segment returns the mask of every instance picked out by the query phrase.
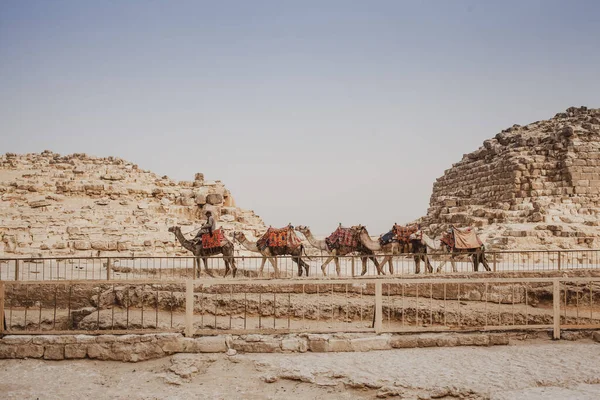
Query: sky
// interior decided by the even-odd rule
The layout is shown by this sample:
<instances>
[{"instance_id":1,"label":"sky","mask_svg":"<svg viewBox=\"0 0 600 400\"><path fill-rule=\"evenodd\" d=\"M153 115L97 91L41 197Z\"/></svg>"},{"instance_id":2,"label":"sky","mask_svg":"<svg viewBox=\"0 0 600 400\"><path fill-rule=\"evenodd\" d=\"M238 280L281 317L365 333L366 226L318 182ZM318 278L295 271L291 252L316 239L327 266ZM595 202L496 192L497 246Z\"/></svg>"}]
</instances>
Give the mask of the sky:
<instances>
[{"instance_id":1,"label":"sky","mask_svg":"<svg viewBox=\"0 0 600 400\"><path fill-rule=\"evenodd\" d=\"M156 173L180 180L193 180L195 172L202 172L208 180L223 180L240 207L254 210L269 226L308 225L318 234L331 233L340 222L345 225L364 224L373 235L388 231L393 224L411 221L427 213L433 182L462 157L505 128L549 118L571 106L600 107L600 2L594 0L444 1L136 1L0 1L0 152L28 153L49 150L63 154L86 153L96 156L118 156Z\"/></svg>"}]
</instances>

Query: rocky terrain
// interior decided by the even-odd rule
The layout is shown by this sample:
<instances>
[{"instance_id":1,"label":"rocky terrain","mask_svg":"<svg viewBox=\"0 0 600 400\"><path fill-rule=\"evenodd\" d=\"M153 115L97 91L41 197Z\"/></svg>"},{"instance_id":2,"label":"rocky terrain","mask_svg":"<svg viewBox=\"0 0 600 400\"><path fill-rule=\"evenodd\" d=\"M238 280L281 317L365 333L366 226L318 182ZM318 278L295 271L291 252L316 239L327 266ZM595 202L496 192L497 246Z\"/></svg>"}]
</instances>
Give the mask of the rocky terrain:
<instances>
[{"instance_id":1,"label":"rocky terrain","mask_svg":"<svg viewBox=\"0 0 600 400\"><path fill-rule=\"evenodd\" d=\"M435 234L453 224L460 227L469 225L478 227L488 239L488 244L496 248L590 248L598 245L600 233L598 214L600 210L600 109L576 108L572 107L548 120L534 122L524 126L515 125L497 134L494 138L486 140L479 149L463 156L462 160L452 165L434 184L427 216L423 219Z\"/></svg>"},{"instance_id":2,"label":"rocky terrain","mask_svg":"<svg viewBox=\"0 0 600 400\"><path fill-rule=\"evenodd\" d=\"M184 233L192 231L201 225L204 211L211 210L216 214L220 225L227 233L240 229L252 238L266 230L263 221L253 212L236 207L234 199L222 182L205 180L202 173L196 173L193 181L175 181L165 176L161 177L134 164L115 157L102 158L79 154L64 156L48 151L38 154L19 155L8 153L0 157L0 256L45 256L146 255L170 255L189 254L176 242L173 234L167 231L170 226L181 225Z\"/></svg>"}]
</instances>

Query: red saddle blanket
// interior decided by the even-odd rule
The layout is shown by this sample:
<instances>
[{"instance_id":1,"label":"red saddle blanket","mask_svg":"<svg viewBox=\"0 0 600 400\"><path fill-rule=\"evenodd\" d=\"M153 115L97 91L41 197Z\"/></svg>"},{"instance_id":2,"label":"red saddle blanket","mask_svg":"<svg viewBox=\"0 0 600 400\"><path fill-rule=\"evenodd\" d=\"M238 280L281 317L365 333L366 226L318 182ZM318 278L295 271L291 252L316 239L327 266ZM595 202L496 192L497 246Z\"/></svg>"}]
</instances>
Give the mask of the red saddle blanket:
<instances>
[{"instance_id":1,"label":"red saddle blanket","mask_svg":"<svg viewBox=\"0 0 600 400\"><path fill-rule=\"evenodd\" d=\"M268 247L288 247L291 249L295 248L301 244L300 239L296 235L292 227L289 226L284 228L278 229L270 227L267 231L257 242L257 247L262 250Z\"/></svg>"},{"instance_id":2,"label":"red saddle blanket","mask_svg":"<svg viewBox=\"0 0 600 400\"><path fill-rule=\"evenodd\" d=\"M483 245L483 243L476 233L473 228L469 227L470 228L461 229L453 228L451 232L445 233L441 239L441 242L445 244L451 248L462 249L476 249Z\"/></svg>"},{"instance_id":3,"label":"red saddle blanket","mask_svg":"<svg viewBox=\"0 0 600 400\"><path fill-rule=\"evenodd\" d=\"M359 240L358 237L358 231L352 228L348 228L338 227L330 236L325 239L327 245L329 249L336 249L342 247L349 247L354 248L358 247Z\"/></svg>"},{"instance_id":4,"label":"red saddle blanket","mask_svg":"<svg viewBox=\"0 0 600 400\"><path fill-rule=\"evenodd\" d=\"M212 235L208 233L203 234L202 237L202 247L205 249L209 249L222 246L221 245L221 243L224 238L224 235L221 229L216 229L218 230L213 231Z\"/></svg>"},{"instance_id":5,"label":"red saddle blanket","mask_svg":"<svg viewBox=\"0 0 600 400\"><path fill-rule=\"evenodd\" d=\"M412 234L416 233L419 229L417 225L403 226L395 224L394 223L393 230L397 240L402 243L409 243L410 239L409 239Z\"/></svg>"}]
</instances>

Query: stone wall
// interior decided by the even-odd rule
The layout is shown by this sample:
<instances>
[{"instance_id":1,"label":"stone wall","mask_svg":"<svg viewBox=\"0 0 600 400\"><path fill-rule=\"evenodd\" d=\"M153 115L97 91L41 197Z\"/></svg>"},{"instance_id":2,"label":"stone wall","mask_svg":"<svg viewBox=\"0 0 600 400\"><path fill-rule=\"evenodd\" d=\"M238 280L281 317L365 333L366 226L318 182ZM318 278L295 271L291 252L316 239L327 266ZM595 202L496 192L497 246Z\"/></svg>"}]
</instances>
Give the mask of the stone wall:
<instances>
[{"instance_id":1,"label":"stone wall","mask_svg":"<svg viewBox=\"0 0 600 400\"><path fill-rule=\"evenodd\" d=\"M168 255L187 254L167 230L171 225L182 225L183 232L191 231L200 226L206 210L214 211L223 230L230 232L236 229L253 237L266 230L263 221L253 212L236 207L233 197L222 182L205 180L203 173L196 173L193 181L175 181L165 176L160 177L129 162L115 157L101 158L80 154L64 156L48 151L38 154L19 155L8 153L0 157L0 256L37 256L150 255Z\"/></svg>"},{"instance_id":2,"label":"stone wall","mask_svg":"<svg viewBox=\"0 0 600 400\"><path fill-rule=\"evenodd\" d=\"M234 356L237 352L256 353L302 352L359 352L400 348L429 347L507 345L510 338L504 334L487 334L481 333L459 334L423 334L409 335L387 334L300 334L278 335L224 335L187 338L177 333L158 333L134 335L65 335L61 336L47 335L29 335L7 336L0 340L0 359L43 358L49 360L78 359L88 358L93 359L135 362L158 358L176 353L227 353Z\"/></svg>"},{"instance_id":3,"label":"stone wall","mask_svg":"<svg viewBox=\"0 0 600 400\"><path fill-rule=\"evenodd\" d=\"M600 233L597 222L600 204L600 109L576 108L572 107L549 120L535 122L524 126L514 125L488 140L477 150L464 156L460 162L454 164L434 184L427 215L424 219L433 233L439 233L450 225L463 226L475 226L481 229L483 234L491 239L490 244L505 248L560 247L592 247Z\"/></svg>"}]
</instances>

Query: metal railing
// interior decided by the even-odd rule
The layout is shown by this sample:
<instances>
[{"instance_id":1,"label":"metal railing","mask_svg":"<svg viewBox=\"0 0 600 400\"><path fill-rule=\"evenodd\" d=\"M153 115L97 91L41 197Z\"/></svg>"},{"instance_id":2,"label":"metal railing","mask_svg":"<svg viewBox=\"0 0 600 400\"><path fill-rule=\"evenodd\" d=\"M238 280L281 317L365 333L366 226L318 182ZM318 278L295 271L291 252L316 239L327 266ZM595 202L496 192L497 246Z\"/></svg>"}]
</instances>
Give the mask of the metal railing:
<instances>
[{"instance_id":1,"label":"metal railing","mask_svg":"<svg viewBox=\"0 0 600 400\"><path fill-rule=\"evenodd\" d=\"M600 329L600 278L490 278L481 276L474 278L403 278L363 279L347 278L328 281L315 279L301 281L249 279L235 281L223 279L195 279L164 281L124 281L120 282L92 281L64 282L0 281L0 317L5 318L6 326L0 333L7 334L124 333L180 331L189 336L211 334L362 332L415 332L553 329L555 338L559 338L561 329Z\"/></svg>"},{"instance_id":2,"label":"metal railing","mask_svg":"<svg viewBox=\"0 0 600 400\"><path fill-rule=\"evenodd\" d=\"M114 257L0 258L0 280L34 281L57 280L121 280L148 279L152 280L179 279L209 276L202 260L199 268L193 257ZM490 270L494 272L524 272L584 269L600 269L600 250L554 250L542 251L525 250L521 251L506 251L486 252L485 257ZM429 263L433 272L450 273L454 272L465 273L474 271L473 254L454 255L429 253L431 254L404 254L391 256L387 262L385 255L379 254L375 256L381 266L381 271L387 275L399 276L429 272L427 265ZM372 260L363 257L355 255L331 258L324 255L302 257L308 268L310 278L324 277L324 273L331 277L372 277L380 275ZM236 278L277 278L272 262L260 256L235 256L234 260L237 270ZM297 278L299 270L291 256L279 256L274 259L277 265L280 278ZM224 276L226 269L222 256L214 256L206 259L208 271L215 276ZM480 263L478 271L487 271ZM303 267L302 276L306 277L306 272ZM329 260L328 265L322 267Z\"/></svg>"}]
</instances>

